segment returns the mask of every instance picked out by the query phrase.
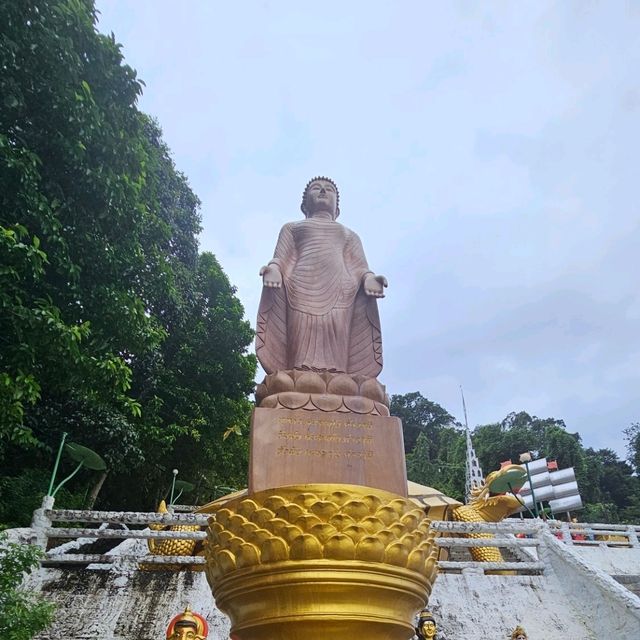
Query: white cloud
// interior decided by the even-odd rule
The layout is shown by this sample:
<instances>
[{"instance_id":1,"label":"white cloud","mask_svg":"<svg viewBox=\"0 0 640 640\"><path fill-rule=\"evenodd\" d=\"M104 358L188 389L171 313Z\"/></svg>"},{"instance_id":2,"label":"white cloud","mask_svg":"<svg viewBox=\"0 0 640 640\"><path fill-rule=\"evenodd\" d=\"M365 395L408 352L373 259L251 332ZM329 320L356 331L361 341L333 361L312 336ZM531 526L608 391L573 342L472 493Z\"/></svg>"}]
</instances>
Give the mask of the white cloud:
<instances>
[{"instance_id":1,"label":"white cloud","mask_svg":"<svg viewBox=\"0 0 640 640\"><path fill-rule=\"evenodd\" d=\"M297 217L301 190L308 178L321 172L335 177L341 189L342 221L360 234L372 267L390 278L390 291L381 306L387 365L381 377L393 393L419 390L460 417L459 382L464 385L472 423L497 421L514 409L565 419L569 430L580 430L587 445L622 447L620 430L640 417L638 250L640 243L637 151L640 147L639 10L631 3L540 2L488 4L403 2L326 2L319 6L291 1L231 3L108 0L99 2L104 30L114 30L129 63L148 84L140 106L158 118L177 161L203 202L202 248L216 252L253 320L261 290L257 270L270 257L280 225Z\"/></svg>"}]
</instances>

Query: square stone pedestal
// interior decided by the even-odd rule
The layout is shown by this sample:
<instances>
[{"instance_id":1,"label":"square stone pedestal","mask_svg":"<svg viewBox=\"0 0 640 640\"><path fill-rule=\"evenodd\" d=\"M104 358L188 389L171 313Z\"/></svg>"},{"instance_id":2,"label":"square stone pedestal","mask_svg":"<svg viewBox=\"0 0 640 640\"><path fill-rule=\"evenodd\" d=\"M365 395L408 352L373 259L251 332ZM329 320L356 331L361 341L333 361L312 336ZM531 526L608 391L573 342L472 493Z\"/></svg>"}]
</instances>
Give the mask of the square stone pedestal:
<instances>
[{"instance_id":1,"label":"square stone pedestal","mask_svg":"<svg viewBox=\"0 0 640 640\"><path fill-rule=\"evenodd\" d=\"M350 413L262 408L256 408L253 413L250 438L249 493L282 486L319 483L363 485L384 490L407 497L406 469L401 421L397 418Z\"/></svg>"}]
</instances>

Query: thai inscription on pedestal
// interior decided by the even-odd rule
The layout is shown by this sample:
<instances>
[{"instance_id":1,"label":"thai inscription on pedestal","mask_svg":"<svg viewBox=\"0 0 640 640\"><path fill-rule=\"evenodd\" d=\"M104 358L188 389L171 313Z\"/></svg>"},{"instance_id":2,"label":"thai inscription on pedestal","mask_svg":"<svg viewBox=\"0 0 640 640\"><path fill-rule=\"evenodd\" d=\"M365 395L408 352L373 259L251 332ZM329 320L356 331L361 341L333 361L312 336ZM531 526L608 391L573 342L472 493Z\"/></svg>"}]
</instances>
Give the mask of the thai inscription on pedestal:
<instances>
[{"instance_id":1,"label":"thai inscription on pedestal","mask_svg":"<svg viewBox=\"0 0 640 640\"><path fill-rule=\"evenodd\" d=\"M407 491L405 462L401 423L398 418L348 413L256 408L252 421L249 484L250 493L280 486L313 483L342 483L374 487L405 496Z\"/></svg>"}]
</instances>

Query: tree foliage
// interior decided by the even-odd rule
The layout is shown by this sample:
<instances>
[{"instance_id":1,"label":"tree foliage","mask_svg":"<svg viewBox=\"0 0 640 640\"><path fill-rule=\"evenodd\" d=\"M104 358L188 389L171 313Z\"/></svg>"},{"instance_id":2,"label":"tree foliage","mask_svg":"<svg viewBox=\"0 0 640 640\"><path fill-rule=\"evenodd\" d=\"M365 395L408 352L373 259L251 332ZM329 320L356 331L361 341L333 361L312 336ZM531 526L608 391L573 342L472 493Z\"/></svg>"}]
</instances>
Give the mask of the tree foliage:
<instances>
[{"instance_id":1,"label":"tree foliage","mask_svg":"<svg viewBox=\"0 0 640 640\"><path fill-rule=\"evenodd\" d=\"M391 414L402 419L405 451L410 453L415 447L420 434L424 433L428 436L435 435L441 428L449 425L454 422L454 418L440 405L425 398L418 391L401 395L393 395L391 399Z\"/></svg>"},{"instance_id":2,"label":"tree foliage","mask_svg":"<svg viewBox=\"0 0 640 640\"><path fill-rule=\"evenodd\" d=\"M399 417L402 421L405 451L407 455L407 473L409 479L423 485L436 487L448 495L461 500L464 492L465 438L453 416L437 403L427 399L417 391L402 395L392 395L390 409L392 415Z\"/></svg>"},{"instance_id":3,"label":"tree foliage","mask_svg":"<svg viewBox=\"0 0 640 640\"><path fill-rule=\"evenodd\" d=\"M200 230L199 202L185 176L176 169L156 123L136 108L143 85L126 63L113 36L98 34L93 0L8 0L0 4L0 324L0 460L4 465L4 485L18 482L33 469L50 466L62 432L99 452L108 463L109 473L99 503L149 509L160 494L173 465L206 483L238 483L247 462L244 439L221 437L231 427L245 433L256 362L245 353L253 335L231 283L212 254L199 254L197 236ZM80 495L95 479L81 473L74 485Z\"/></svg>"},{"instance_id":4,"label":"tree foliage","mask_svg":"<svg viewBox=\"0 0 640 640\"><path fill-rule=\"evenodd\" d=\"M443 427L437 430L437 437L435 441L430 441L426 433L421 433L413 451L407 455L407 473L409 479L422 485L434 487L451 497L463 501L465 485L465 435L457 429L452 427Z\"/></svg>"},{"instance_id":5,"label":"tree foliage","mask_svg":"<svg viewBox=\"0 0 640 640\"><path fill-rule=\"evenodd\" d=\"M6 533L0 533L0 636L9 640L28 640L44 629L51 623L53 615L53 605L22 589L21 585L24 575L38 566L41 552L37 547L9 542Z\"/></svg>"},{"instance_id":6,"label":"tree foliage","mask_svg":"<svg viewBox=\"0 0 640 640\"><path fill-rule=\"evenodd\" d=\"M640 475L640 422L634 422L622 432L624 433L627 444L627 449L629 462L633 467L636 475Z\"/></svg>"},{"instance_id":7,"label":"tree foliage","mask_svg":"<svg viewBox=\"0 0 640 640\"><path fill-rule=\"evenodd\" d=\"M472 433L473 445L485 474L499 468L501 462L508 460L518 462L520 453L531 451L535 457L546 457L557 461L559 468L574 467L578 484L585 507L580 517L587 521L628 522L640 522L640 480L637 475L640 445L640 423L634 423L624 431L628 446L629 462L622 460L610 449L584 448L579 434L567 431L564 421L552 418L542 419L524 412L513 412L500 422L477 426ZM464 433L451 415L438 404L427 399L417 392L392 396L391 413L402 418L405 431L405 443L412 443L416 432L415 445L411 448L407 447L407 471L410 480L436 488L453 497L462 500L464 491L466 443Z\"/></svg>"}]
</instances>

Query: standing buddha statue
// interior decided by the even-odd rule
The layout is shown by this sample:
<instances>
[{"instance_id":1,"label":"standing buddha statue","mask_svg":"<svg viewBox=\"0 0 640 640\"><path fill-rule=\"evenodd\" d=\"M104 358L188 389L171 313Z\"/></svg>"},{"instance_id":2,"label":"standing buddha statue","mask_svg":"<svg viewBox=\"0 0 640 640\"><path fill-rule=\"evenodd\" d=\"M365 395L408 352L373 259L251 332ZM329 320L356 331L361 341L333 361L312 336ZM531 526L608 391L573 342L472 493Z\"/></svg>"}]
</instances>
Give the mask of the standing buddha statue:
<instances>
[{"instance_id":1,"label":"standing buddha statue","mask_svg":"<svg viewBox=\"0 0 640 640\"><path fill-rule=\"evenodd\" d=\"M374 379L382 370L382 350L380 324L376 299L383 297L387 282L384 276L376 275L369 269L360 240L357 234L336 221L340 213L338 191L334 181L324 177L311 179L304 190L301 207L306 219L285 224L281 230L272 260L259 271L263 279L263 290L258 314L256 348L258 358L267 374L294 369L322 372L359 374Z\"/></svg>"}]
</instances>

